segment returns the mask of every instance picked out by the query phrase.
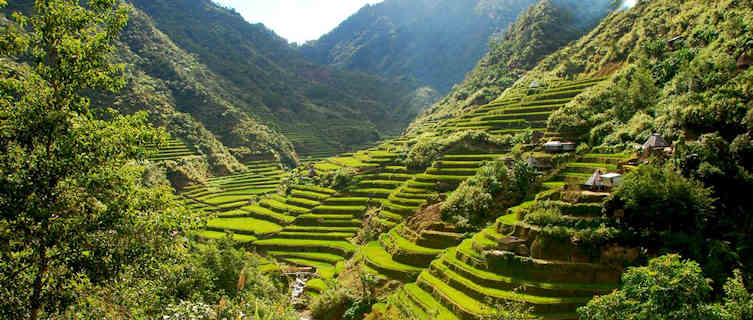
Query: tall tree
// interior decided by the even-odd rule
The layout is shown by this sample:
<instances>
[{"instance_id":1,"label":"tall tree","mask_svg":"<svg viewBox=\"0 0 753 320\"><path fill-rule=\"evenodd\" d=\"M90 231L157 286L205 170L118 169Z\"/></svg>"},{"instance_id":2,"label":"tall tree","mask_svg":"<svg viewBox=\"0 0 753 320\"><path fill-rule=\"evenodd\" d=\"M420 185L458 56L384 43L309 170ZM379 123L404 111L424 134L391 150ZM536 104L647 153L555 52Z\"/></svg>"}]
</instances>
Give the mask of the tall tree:
<instances>
[{"instance_id":1,"label":"tall tree","mask_svg":"<svg viewBox=\"0 0 753 320\"><path fill-rule=\"evenodd\" d=\"M147 188L140 184L142 169L138 161L147 155L147 146L165 141L164 132L147 126L145 114L121 116L112 111L91 108L87 95L96 90L116 90L122 86L121 67L109 62L114 42L128 21L127 8L115 0L36 0L33 6L34 13L30 18L14 12L14 21L0 31L0 185L0 319L34 319L59 312L75 299L81 288L112 278L128 263L169 243L170 235L181 226L178 210L171 209L172 197L165 187Z\"/></svg>"}]
</instances>

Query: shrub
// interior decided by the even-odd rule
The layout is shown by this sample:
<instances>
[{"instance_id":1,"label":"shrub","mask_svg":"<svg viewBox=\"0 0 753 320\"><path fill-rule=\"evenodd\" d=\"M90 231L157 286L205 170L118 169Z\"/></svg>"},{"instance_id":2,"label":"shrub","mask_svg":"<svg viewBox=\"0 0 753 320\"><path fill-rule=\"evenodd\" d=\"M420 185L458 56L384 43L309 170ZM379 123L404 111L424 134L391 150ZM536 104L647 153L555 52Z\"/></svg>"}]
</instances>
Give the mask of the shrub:
<instances>
[{"instance_id":1,"label":"shrub","mask_svg":"<svg viewBox=\"0 0 753 320\"><path fill-rule=\"evenodd\" d=\"M712 303L712 288L704 277L701 268L696 262L684 260L678 255L668 255L651 260L646 267L630 268L623 276L623 287L611 294L595 298L584 307L577 309L582 320L630 319L705 320L717 319L742 320L751 318L751 295L743 285L739 274L728 281L725 290L727 294L724 305Z\"/></svg>"},{"instance_id":2,"label":"shrub","mask_svg":"<svg viewBox=\"0 0 753 320\"><path fill-rule=\"evenodd\" d=\"M537 185L537 174L535 170L523 162L515 163L512 170L506 168L504 162L496 161L487 164L480 169L476 175L463 182L455 191L451 193L440 209L443 220L457 225L459 229L467 231L480 230L485 223L494 219L507 208L519 203L533 195Z\"/></svg>"},{"instance_id":3,"label":"shrub","mask_svg":"<svg viewBox=\"0 0 753 320\"><path fill-rule=\"evenodd\" d=\"M534 225L540 226L555 225L560 224L564 218L563 218L561 210L557 207L553 207L549 208L541 208L531 212L525 215L524 221L529 224Z\"/></svg>"},{"instance_id":4,"label":"shrub","mask_svg":"<svg viewBox=\"0 0 753 320\"><path fill-rule=\"evenodd\" d=\"M525 134L513 138L509 137L504 139L499 138L482 131L464 131L452 134L446 137L428 136L421 137L408 153L405 162L406 166L410 169L419 170L427 168L443 154L452 149L467 151L479 150L492 152L509 149L518 142L525 139Z\"/></svg>"},{"instance_id":5,"label":"shrub","mask_svg":"<svg viewBox=\"0 0 753 320\"><path fill-rule=\"evenodd\" d=\"M625 175L623 184L616 188L606 205L607 211L613 213L619 210L624 210L624 216L620 219L623 226L630 230L643 233L656 233L667 231L681 232L686 231L691 234L702 228L708 219L712 209L713 198L711 189L705 187L699 182L684 177L670 168L661 169L648 165L643 165L636 170Z\"/></svg>"}]
</instances>

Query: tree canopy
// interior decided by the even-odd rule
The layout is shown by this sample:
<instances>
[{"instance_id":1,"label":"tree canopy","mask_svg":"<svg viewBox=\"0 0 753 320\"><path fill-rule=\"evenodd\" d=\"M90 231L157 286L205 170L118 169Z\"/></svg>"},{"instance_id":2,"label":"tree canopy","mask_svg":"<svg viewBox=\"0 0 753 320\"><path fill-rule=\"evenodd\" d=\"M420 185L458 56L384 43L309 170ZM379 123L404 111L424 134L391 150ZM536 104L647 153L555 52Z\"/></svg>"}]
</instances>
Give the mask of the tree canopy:
<instances>
[{"instance_id":1,"label":"tree canopy","mask_svg":"<svg viewBox=\"0 0 753 320\"><path fill-rule=\"evenodd\" d=\"M187 225L167 186L146 188L140 182L143 169L137 162L148 154L148 145L157 145L166 139L164 132L147 125L145 113L122 117L113 111L92 108L87 94L99 90L115 91L122 86L122 66L111 63L112 44L128 21L127 9L114 0L90 0L84 5L74 0L37 0L33 7L34 15L27 17L15 12L13 22L0 34L0 61L6 66L0 72L0 316L11 319L35 319L58 312L74 301L85 285L98 283L116 276L127 264L141 262L141 258L152 254L169 245L172 237Z\"/></svg>"}]
</instances>

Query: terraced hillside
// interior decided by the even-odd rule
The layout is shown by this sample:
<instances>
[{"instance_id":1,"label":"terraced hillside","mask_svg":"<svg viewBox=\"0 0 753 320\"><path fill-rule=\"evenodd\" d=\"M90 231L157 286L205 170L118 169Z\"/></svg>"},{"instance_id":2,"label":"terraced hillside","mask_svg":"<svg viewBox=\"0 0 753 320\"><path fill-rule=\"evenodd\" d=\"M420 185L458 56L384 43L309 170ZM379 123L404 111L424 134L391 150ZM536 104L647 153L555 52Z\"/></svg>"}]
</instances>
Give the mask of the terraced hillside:
<instances>
[{"instance_id":1,"label":"terraced hillside","mask_svg":"<svg viewBox=\"0 0 753 320\"><path fill-rule=\"evenodd\" d=\"M428 129L444 134L465 130L482 130L494 134L514 134L527 129L546 131L549 115L569 102L576 96L604 79L597 78L574 81L554 81L537 88L518 89L510 90L504 94L498 99L489 104L474 108L462 115L436 124Z\"/></svg>"},{"instance_id":2,"label":"terraced hillside","mask_svg":"<svg viewBox=\"0 0 753 320\"><path fill-rule=\"evenodd\" d=\"M279 214L294 217L291 222L278 233L262 240L255 241L252 245L283 262L301 266L314 267L323 279L332 279L343 261L353 256L358 247L348 240L354 238L363 225L361 221L369 206L377 206L388 197L378 192L367 194L359 193L365 189L390 188L401 183L407 177L391 172L400 169L394 165L396 154L380 150L374 149L327 159L315 165L316 171L320 174L344 168L359 169L362 173L358 175L359 181L355 187L337 192L333 190L310 186L296 186L286 198L276 197L262 201L261 205ZM319 279L314 279L308 288L316 292L322 290L323 282Z\"/></svg>"},{"instance_id":3,"label":"terraced hillside","mask_svg":"<svg viewBox=\"0 0 753 320\"><path fill-rule=\"evenodd\" d=\"M372 243L364 250L364 260L369 271L389 279L404 281L415 280L420 271L430 265L431 261L449 247L456 245L460 236L441 227L417 232L400 223L404 216L411 214L421 207L433 193L453 191L462 181L475 174L485 161L503 158L509 156L504 154L494 154L475 153L471 154L446 154L422 174L418 175L389 197L390 202L385 205L379 213L384 225L394 228L380 238L378 242ZM551 83L547 88L526 90L511 91L493 103L470 111L462 116L436 125L433 130L441 134L470 129L487 131L497 135L517 133L530 128L541 130L545 129L548 115L573 99L573 97L602 80L600 78L580 81L563 81ZM568 168L563 175L577 175L589 169L572 170ZM562 186L557 181L550 181L548 186ZM595 171L585 173L584 182Z\"/></svg>"},{"instance_id":4,"label":"terraced hillside","mask_svg":"<svg viewBox=\"0 0 753 320\"><path fill-rule=\"evenodd\" d=\"M240 174L211 178L204 184L189 187L181 194L187 207L209 213L217 213L217 218L209 221L206 230L200 233L201 237L211 239L225 236L226 231L234 232L237 241L251 241L262 235L281 230L280 223L284 223L285 218L274 219L273 215L257 214L252 210L253 206L248 206L258 197L275 192L278 185L284 174L279 164L269 161L255 161L247 164L248 171Z\"/></svg>"},{"instance_id":5,"label":"terraced hillside","mask_svg":"<svg viewBox=\"0 0 753 320\"><path fill-rule=\"evenodd\" d=\"M474 175L484 162L504 157L504 154L449 154L444 156L423 173L417 175L391 194L379 212L380 223L393 229L381 236L378 242L371 243L364 249L364 259L367 269L374 274L401 281L410 281L438 255L446 248L457 244L463 235L448 230L446 226L439 224L421 231L413 230L404 223L404 219L425 205L430 198L436 197L438 193L454 190L462 181Z\"/></svg>"},{"instance_id":6,"label":"terraced hillside","mask_svg":"<svg viewBox=\"0 0 753 320\"><path fill-rule=\"evenodd\" d=\"M601 218L601 204L608 194L579 190L591 174L584 176L581 172L600 170L616 171L618 165L628 159L630 155L614 154L587 154L574 161L568 162L544 184L549 188L540 193L535 200L520 205L509 210L509 214L500 217L495 224L461 243L444 251L438 259L431 261L429 268L421 272L416 282L407 284L395 294L390 306L399 312L410 315L415 319L476 319L490 314L496 304L511 301L523 303L531 307L535 316L545 319L576 319L575 309L590 300L593 295L609 293L618 286L619 270L600 263L601 252L594 253L581 246L572 244L569 237L564 241L552 238L542 231L543 227L525 216L535 214L537 207L556 208L562 212L562 225L571 226L567 230L571 235L588 228L597 228Z\"/></svg>"},{"instance_id":7,"label":"terraced hillside","mask_svg":"<svg viewBox=\"0 0 753 320\"><path fill-rule=\"evenodd\" d=\"M155 149L155 151L149 158L149 160L154 161L160 161L177 160L181 158L191 156L195 156L199 154L193 148L189 146L184 142L176 138L172 138L168 141L167 145L161 148Z\"/></svg>"}]
</instances>

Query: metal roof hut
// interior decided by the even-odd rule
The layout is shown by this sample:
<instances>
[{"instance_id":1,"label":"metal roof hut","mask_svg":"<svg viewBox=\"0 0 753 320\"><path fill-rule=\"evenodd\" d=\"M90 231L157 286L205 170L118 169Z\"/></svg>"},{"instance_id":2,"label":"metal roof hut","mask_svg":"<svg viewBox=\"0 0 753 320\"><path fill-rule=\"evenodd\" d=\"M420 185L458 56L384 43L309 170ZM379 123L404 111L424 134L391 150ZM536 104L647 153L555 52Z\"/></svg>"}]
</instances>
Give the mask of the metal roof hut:
<instances>
[{"instance_id":1,"label":"metal roof hut","mask_svg":"<svg viewBox=\"0 0 753 320\"><path fill-rule=\"evenodd\" d=\"M541 171L545 171L553 168L553 166L550 161L549 161L542 159L538 159L532 156L531 156L526 161L528 165L536 169Z\"/></svg>"},{"instance_id":2,"label":"metal roof hut","mask_svg":"<svg viewBox=\"0 0 753 320\"><path fill-rule=\"evenodd\" d=\"M643 148L646 149L657 149L661 148L662 149L670 146L663 138L660 134L654 134L644 143Z\"/></svg>"},{"instance_id":3,"label":"metal roof hut","mask_svg":"<svg viewBox=\"0 0 753 320\"><path fill-rule=\"evenodd\" d=\"M593 190L596 189L601 189L605 187L606 187L606 185L602 179L602 177L601 179L602 173L600 169L597 169L591 177L586 181L585 186L586 186Z\"/></svg>"},{"instance_id":4,"label":"metal roof hut","mask_svg":"<svg viewBox=\"0 0 753 320\"><path fill-rule=\"evenodd\" d=\"M563 146L562 142L558 141L549 141L543 145L545 149L546 152L548 152L552 153L559 152L563 150Z\"/></svg>"}]
</instances>

